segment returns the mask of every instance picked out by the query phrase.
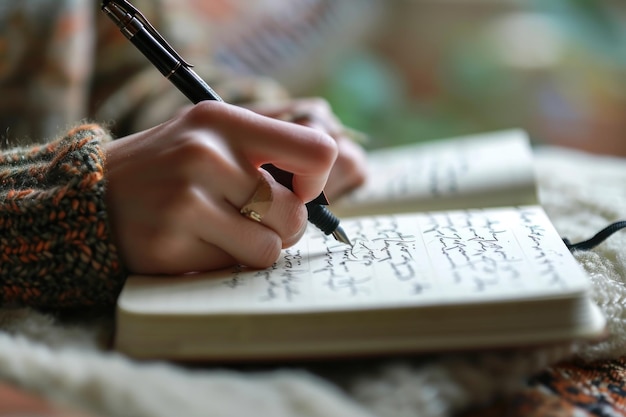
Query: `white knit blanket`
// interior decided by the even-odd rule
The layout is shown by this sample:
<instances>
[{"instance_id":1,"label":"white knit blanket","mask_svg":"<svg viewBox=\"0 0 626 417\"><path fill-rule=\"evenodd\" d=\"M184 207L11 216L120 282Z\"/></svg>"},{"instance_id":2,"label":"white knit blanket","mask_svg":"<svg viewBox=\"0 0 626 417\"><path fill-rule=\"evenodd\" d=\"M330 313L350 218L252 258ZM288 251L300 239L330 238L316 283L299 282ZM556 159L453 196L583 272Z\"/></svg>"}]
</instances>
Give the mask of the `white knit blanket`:
<instances>
[{"instance_id":1,"label":"white knit blanket","mask_svg":"<svg viewBox=\"0 0 626 417\"><path fill-rule=\"evenodd\" d=\"M100 348L99 336L109 330L112 321L93 318L70 322L25 309L0 311L0 378L25 387L57 401L110 417L281 416L303 417L418 416L432 417L449 416L470 406L485 403L499 395L513 392L526 377L559 360L577 355L589 360L626 354L626 328L623 324L626 292L626 230L614 235L591 252L577 253L576 257L588 272L593 283L596 301L607 317L610 337L601 343L592 345L571 345L531 351L495 352L433 356L409 359L369 361L300 367L231 370L197 366L187 367L165 363L139 363ZM595 156L554 148L543 148L537 151L537 172L541 201L562 236L576 242L590 237L610 222L626 218L626 160Z\"/></svg>"}]
</instances>

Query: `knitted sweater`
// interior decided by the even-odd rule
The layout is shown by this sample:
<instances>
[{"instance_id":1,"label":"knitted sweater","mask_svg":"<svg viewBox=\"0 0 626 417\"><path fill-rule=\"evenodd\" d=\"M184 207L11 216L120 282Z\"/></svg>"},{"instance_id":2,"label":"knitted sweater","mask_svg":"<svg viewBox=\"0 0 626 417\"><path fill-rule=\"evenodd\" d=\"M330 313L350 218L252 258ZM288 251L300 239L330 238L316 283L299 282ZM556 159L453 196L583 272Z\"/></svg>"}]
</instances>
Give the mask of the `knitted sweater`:
<instances>
[{"instance_id":1,"label":"knitted sweater","mask_svg":"<svg viewBox=\"0 0 626 417\"><path fill-rule=\"evenodd\" d=\"M64 136L45 145L28 148L17 148L0 155L0 299L3 304L15 303L51 307L87 305L112 303L118 294L124 279L123 271L118 260L116 248L112 242L103 197L105 190L103 155L101 144L111 138L99 125L82 125L71 130Z\"/></svg>"}]
</instances>

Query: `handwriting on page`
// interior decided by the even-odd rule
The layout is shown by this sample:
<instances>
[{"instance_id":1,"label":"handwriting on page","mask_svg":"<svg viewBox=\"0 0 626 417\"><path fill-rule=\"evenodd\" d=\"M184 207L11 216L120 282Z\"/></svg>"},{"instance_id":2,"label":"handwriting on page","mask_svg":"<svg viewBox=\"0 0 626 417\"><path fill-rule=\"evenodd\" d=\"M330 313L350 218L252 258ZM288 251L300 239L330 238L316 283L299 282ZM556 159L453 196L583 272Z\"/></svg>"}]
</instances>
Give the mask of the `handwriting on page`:
<instances>
[{"instance_id":1,"label":"handwriting on page","mask_svg":"<svg viewBox=\"0 0 626 417\"><path fill-rule=\"evenodd\" d=\"M236 270L223 284L232 290L249 291L258 303L311 303L317 305L339 305L343 303L396 302L415 300L445 302L471 297L491 298L549 289L558 292L566 286L567 262L572 258L563 256L564 247L558 236L550 228L548 220L540 209L531 207L516 209L480 210L349 219L342 224L355 244L351 249L316 231L310 231L298 245L284 251L281 259L271 268L259 271Z\"/></svg>"},{"instance_id":2,"label":"handwriting on page","mask_svg":"<svg viewBox=\"0 0 626 417\"><path fill-rule=\"evenodd\" d=\"M430 153L425 153L418 157L412 156L404 159L394 158L393 163L389 163L383 159L379 161L381 166L377 168L373 168L371 172L384 173L376 176L373 180L382 182L371 189L384 194L389 198L411 194L417 191L426 195L434 196L449 195L458 193L462 185L462 178L468 174L472 168L471 163L472 158L471 151L462 146L448 150Z\"/></svg>"},{"instance_id":3,"label":"handwriting on page","mask_svg":"<svg viewBox=\"0 0 626 417\"><path fill-rule=\"evenodd\" d=\"M380 150L370 156L368 171L374 173L369 179L367 186L356 191L347 198L350 204L367 204L372 201L402 200L411 196L425 198L448 197L468 194L481 190L517 185L521 177L526 178L530 161L530 154L524 141L518 135L486 137L469 141L458 140L452 147L449 143L425 143L414 145L416 150L404 149L402 153L393 148Z\"/></svg>"},{"instance_id":4,"label":"handwriting on page","mask_svg":"<svg viewBox=\"0 0 626 417\"><path fill-rule=\"evenodd\" d=\"M433 268L449 281L445 283L469 292L510 291L523 291L552 287L558 291L566 286L562 263L571 258L563 256L563 244L554 232L550 233L550 226L543 213L535 208L490 211L454 212L425 215L421 222L422 230L433 263Z\"/></svg>"},{"instance_id":5,"label":"handwriting on page","mask_svg":"<svg viewBox=\"0 0 626 417\"><path fill-rule=\"evenodd\" d=\"M427 196L433 196L446 195L458 193L461 186L461 179L471 171L472 152L461 145L460 147L430 152L425 152L415 155L408 154L402 157L390 151L388 157L382 151L377 159L372 159L370 171L376 173L369 180L372 184L361 192L356 192L352 197L357 201L366 201L373 198L396 198L406 195L416 194Z\"/></svg>"}]
</instances>

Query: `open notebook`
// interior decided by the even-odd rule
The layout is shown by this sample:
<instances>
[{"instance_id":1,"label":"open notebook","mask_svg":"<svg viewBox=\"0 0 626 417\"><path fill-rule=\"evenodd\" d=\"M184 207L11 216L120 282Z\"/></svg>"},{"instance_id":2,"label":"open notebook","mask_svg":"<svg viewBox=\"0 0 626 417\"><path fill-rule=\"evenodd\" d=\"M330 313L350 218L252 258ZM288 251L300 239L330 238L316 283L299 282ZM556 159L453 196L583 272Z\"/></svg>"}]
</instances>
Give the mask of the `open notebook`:
<instances>
[{"instance_id":1,"label":"open notebook","mask_svg":"<svg viewBox=\"0 0 626 417\"><path fill-rule=\"evenodd\" d=\"M464 146L457 146L456 140L434 146L440 158L448 151L454 167L464 173L436 177L458 185L436 195L457 202L461 200L455 194L466 193L466 201L473 201L464 186L469 179L482 177L474 168L502 169L502 174L484 176L508 194L511 190L502 184L509 178L521 192L511 194L512 204L496 207L441 211L410 211L407 204L403 213L349 217L341 221L354 246L342 245L311 227L299 243L285 251L273 267L259 271L240 267L215 272L174 277L130 276L118 302L115 347L134 357L188 360L238 360L319 358L545 344L574 339L599 337L604 331L604 319L589 298L589 280L570 253L539 204L519 205L534 196L533 172L529 144L521 131L462 139ZM475 152L470 140L482 143L497 137L512 145L513 153L501 148L492 164L486 157L472 169L454 152ZM410 163L398 164L387 162L395 167L384 174L411 175ZM415 179L404 180L412 186L397 188L402 198L419 187ZM417 160L428 159L420 147L410 147ZM408 161L407 151L398 154ZM500 155L510 162L501 165ZM388 201L396 196L385 194Z\"/></svg>"}]
</instances>

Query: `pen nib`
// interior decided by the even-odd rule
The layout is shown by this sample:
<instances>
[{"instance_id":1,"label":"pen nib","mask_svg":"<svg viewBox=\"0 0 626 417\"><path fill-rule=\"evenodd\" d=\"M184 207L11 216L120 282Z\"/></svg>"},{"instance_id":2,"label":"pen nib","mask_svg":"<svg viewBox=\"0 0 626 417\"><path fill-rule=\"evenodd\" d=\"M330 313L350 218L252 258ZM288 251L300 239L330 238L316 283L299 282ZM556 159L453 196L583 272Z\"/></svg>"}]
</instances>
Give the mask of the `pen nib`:
<instances>
[{"instance_id":1,"label":"pen nib","mask_svg":"<svg viewBox=\"0 0 626 417\"><path fill-rule=\"evenodd\" d=\"M348 245L353 246L347 235L343 229L339 226L337 226L337 227L332 233L332 234L337 241L344 243Z\"/></svg>"}]
</instances>

